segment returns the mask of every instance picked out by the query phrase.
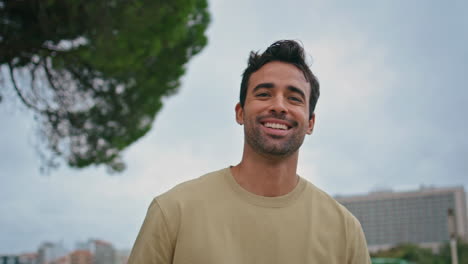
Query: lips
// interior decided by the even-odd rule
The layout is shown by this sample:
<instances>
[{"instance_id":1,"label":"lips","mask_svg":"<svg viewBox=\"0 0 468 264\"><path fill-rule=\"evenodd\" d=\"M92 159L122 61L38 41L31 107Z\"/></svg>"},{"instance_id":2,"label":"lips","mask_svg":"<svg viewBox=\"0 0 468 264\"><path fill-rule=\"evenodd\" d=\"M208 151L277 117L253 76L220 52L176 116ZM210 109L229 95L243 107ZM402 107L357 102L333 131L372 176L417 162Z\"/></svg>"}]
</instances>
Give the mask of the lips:
<instances>
[{"instance_id":1,"label":"lips","mask_svg":"<svg viewBox=\"0 0 468 264\"><path fill-rule=\"evenodd\" d=\"M276 138L281 137L283 137L289 134L292 128L297 125L297 122L286 119L281 118L277 118L269 116L265 117L264 115L264 117L260 117L256 120L261 124L263 131L267 134Z\"/></svg>"},{"instance_id":2,"label":"lips","mask_svg":"<svg viewBox=\"0 0 468 264\"><path fill-rule=\"evenodd\" d=\"M283 130L287 130L289 129L287 125L283 124L270 122L265 122L267 123L262 124L266 127L270 128Z\"/></svg>"},{"instance_id":3,"label":"lips","mask_svg":"<svg viewBox=\"0 0 468 264\"><path fill-rule=\"evenodd\" d=\"M268 128L283 130L288 130L297 125L297 122L286 119L281 118L277 118L269 116L267 117L259 117L258 120L262 125Z\"/></svg>"}]
</instances>

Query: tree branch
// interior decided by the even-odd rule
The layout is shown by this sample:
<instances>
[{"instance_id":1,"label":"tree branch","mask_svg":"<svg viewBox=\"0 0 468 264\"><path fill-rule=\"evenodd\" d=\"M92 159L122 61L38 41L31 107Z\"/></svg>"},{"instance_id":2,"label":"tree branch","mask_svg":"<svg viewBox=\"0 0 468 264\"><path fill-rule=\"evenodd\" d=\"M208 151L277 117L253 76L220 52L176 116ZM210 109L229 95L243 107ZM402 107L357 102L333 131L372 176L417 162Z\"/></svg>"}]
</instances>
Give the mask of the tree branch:
<instances>
[{"instance_id":1,"label":"tree branch","mask_svg":"<svg viewBox=\"0 0 468 264\"><path fill-rule=\"evenodd\" d=\"M37 66L36 64L32 64L34 65L31 70L30 68L29 70L31 77L31 90L34 95L35 99L34 101L36 102L40 100L40 97L37 91L36 86L36 81L35 83L36 78L35 71L36 73Z\"/></svg>"},{"instance_id":2,"label":"tree branch","mask_svg":"<svg viewBox=\"0 0 468 264\"><path fill-rule=\"evenodd\" d=\"M67 112L68 112L68 108L66 103L61 92L64 90L62 89L59 90L59 87L56 86L54 82L54 78L47 65L47 62L44 60L43 59L42 66L46 75L47 80L50 86L55 92L56 98L58 99L58 103L63 107L64 107Z\"/></svg>"},{"instance_id":3,"label":"tree branch","mask_svg":"<svg viewBox=\"0 0 468 264\"><path fill-rule=\"evenodd\" d=\"M58 91L58 88L56 87L54 81L53 83L53 78L51 73L48 68L47 64L44 60L42 64L44 70L46 74L47 79L51 87L54 91Z\"/></svg>"},{"instance_id":4,"label":"tree branch","mask_svg":"<svg viewBox=\"0 0 468 264\"><path fill-rule=\"evenodd\" d=\"M36 106L27 101L25 97L20 90L16 82L16 80L14 76L13 68L10 61L8 63L10 75L11 80L15 91L18 96L24 105L28 106L27 107L32 109L40 113L46 113L46 111L40 109Z\"/></svg>"}]
</instances>

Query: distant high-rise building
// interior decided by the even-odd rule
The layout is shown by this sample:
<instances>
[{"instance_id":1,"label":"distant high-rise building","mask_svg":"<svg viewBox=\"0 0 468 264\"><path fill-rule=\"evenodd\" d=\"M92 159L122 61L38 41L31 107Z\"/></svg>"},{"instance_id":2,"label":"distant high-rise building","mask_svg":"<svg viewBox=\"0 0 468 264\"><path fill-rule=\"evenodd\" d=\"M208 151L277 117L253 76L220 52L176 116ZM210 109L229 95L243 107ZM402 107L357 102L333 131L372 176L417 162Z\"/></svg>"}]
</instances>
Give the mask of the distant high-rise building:
<instances>
[{"instance_id":1,"label":"distant high-rise building","mask_svg":"<svg viewBox=\"0 0 468 264\"><path fill-rule=\"evenodd\" d=\"M19 256L17 255L0 255L0 264L19 264Z\"/></svg>"},{"instance_id":2,"label":"distant high-rise building","mask_svg":"<svg viewBox=\"0 0 468 264\"><path fill-rule=\"evenodd\" d=\"M127 264L130 253L130 250L116 250L115 264Z\"/></svg>"},{"instance_id":3,"label":"distant high-rise building","mask_svg":"<svg viewBox=\"0 0 468 264\"><path fill-rule=\"evenodd\" d=\"M19 259L21 264L38 264L38 254L36 253L24 253L19 255Z\"/></svg>"},{"instance_id":4,"label":"distant high-rise building","mask_svg":"<svg viewBox=\"0 0 468 264\"><path fill-rule=\"evenodd\" d=\"M52 264L71 264L71 260L69 255L65 255L65 256L60 257L56 259L49 263Z\"/></svg>"},{"instance_id":5,"label":"distant high-rise building","mask_svg":"<svg viewBox=\"0 0 468 264\"><path fill-rule=\"evenodd\" d=\"M111 243L100 240L95 240L95 245L94 264L114 264L115 260L115 250Z\"/></svg>"},{"instance_id":6,"label":"distant high-rise building","mask_svg":"<svg viewBox=\"0 0 468 264\"><path fill-rule=\"evenodd\" d=\"M421 188L420 190L404 192L395 192L391 191L375 192L364 195L350 196L344 197L340 196L334 197L358 218L363 228L370 251L388 248L400 243L408 242L417 244L437 250L441 244L449 240L448 221L448 209L454 210L455 220L455 232L459 238L468 241L468 227L466 199L463 187L445 188Z\"/></svg>"},{"instance_id":7,"label":"distant high-rise building","mask_svg":"<svg viewBox=\"0 0 468 264\"><path fill-rule=\"evenodd\" d=\"M101 240L91 239L86 242L82 243L77 243L77 249L86 250L88 250L93 256L93 264L113 264L115 263L115 259L116 253L114 248L111 243Z\"/></svg>"},{"instance_id":8,"label":"distant high-rise building","mask_svg":"<svg viewBox=\"0 0 468 264\"><path fill-rule=\"evenodd\" d=\"M37 259L37 254L35 253L23 253L25 254L13 255L0 255L0 264L38 264Z\"/></svg>"},{"instance_id":9,"label":"distant high-rise building","mask_svg":"<svg viewBox=\"0 0 468 264\"><path fill-rule=\"evenodd\" d=\"M68 255L68 251L64 248L63 244L61 243L44 242L39 246L38 253L38 264L50 264L54 262L55 260L59 259Z\"/></svg>"},{"instance_id":10,"label":"distant high-rise building","mask_svg":"<svg viewBox=\"0 0 468 264\"><path fill-rule=\"evenodd\" d=\"M71 255L70 256L71 264L93 264L93 257L92 253L88 250L76 250L69 254Z\"/></svg>"}]
</instances>

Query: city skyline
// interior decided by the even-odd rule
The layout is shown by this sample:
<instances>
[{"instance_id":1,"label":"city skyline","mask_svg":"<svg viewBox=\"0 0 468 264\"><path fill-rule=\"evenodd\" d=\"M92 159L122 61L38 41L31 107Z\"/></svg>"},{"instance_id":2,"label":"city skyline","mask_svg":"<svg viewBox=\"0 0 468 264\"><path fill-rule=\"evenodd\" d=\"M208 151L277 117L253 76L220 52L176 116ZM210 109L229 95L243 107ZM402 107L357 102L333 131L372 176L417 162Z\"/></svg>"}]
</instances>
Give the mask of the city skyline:
<instances>
[{"instance_id":1,"label":"city skyline","mask_svg":"<svg viewBox=\"0 0 468 264\"><path fill-rule=\"evenodd\" d=\"M106 264L126 264L130 251L129 249L116 249L111 242L99 239L90 238L86 241L82 241L76 242L73 249L69 249L64 246L63 241L54 242L48 241L44 241L39 244L36 251L4 254L0 254L0 263L9 263L15 259L19 259L19 263L30 264L41 264L45 263L58 264L79 264L83 263ZM1 262L2 258L7 258L6 262Z\"/></svg>"}]
</instances>

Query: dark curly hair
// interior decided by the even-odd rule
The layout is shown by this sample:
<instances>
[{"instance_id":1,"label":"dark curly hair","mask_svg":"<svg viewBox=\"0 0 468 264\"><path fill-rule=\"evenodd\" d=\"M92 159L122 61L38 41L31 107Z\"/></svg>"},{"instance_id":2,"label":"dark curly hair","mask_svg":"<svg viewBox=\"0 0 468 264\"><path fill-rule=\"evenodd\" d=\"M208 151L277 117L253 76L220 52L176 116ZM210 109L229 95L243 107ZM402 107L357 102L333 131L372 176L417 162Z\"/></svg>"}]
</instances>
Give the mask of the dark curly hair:
<instances>
[{"instance_id":1,"label":"dark curly hair","mask_svg":"<svg viewBox=\"0 0 468 264\"><path fill-rule=\"evenodd\" d=\"M251 51L248 61L248 65L242 76L240 91L240 105L244 107L247 92L248 84L251 75L269 62L278 61L292 64L293 65L303 72L304 76L309 83L311 88L309 104L309 118L312 118L320 93L319 88L319 82L308 66L305 61L305 56L303 47L297 42L293 40L280 40L271 45L261 54Z\"/></svg>"}]
</instances>

